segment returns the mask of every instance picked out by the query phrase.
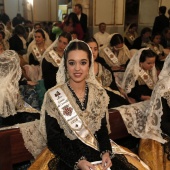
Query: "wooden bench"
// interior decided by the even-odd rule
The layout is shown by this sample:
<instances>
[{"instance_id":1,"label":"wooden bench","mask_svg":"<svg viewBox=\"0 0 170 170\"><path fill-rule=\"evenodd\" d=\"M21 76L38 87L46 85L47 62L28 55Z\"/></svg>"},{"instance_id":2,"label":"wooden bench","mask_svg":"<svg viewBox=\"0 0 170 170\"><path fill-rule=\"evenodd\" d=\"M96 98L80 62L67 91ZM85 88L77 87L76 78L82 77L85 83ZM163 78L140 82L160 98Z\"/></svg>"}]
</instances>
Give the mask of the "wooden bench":
<instances>
[{"instance_id":1,"label":"wooden bench","mask_svg":"<svg viewBox=\"0 0 170 170\"><path fill-rule=\"evenodd\" d=\"M0 130L0 170L12 170L13 164L19 163L22 162L33 159L32 155L30 154L26 148L25 148L23 139L19 129L17 128L11 128L13 129ZM113 140L120 139L128 136L129 135L127 131L121 116L119 112L116 110L110 109L109 112L111 129L112 133L110 134L110 138Z\"/></svg>"},{"instance_id":2,"label":"wooden bench","mask_svg":"<svg viewBox=\"0 0 170 170\"><path fill-rule=\"evenodd\" d=\"M23 139L19 129L17 128L12 128L14 129L1 130L0 133L0 170L12 170L14 164L26 161L33 159L33 156L29 153L27 149L25 148Z\"/></svg>"},{"instance_id":3,"label":"wooden bench","mask_svg":"<svg viewBox=\"0 0 170 170\"><path fill-rule=\"evenodd\" d=\"M129 134L124 123L120 113L119 112L119 111L113 109L109 109L109 119L111 131L110 138L113 140L124 138L128 136L129 136Z\"/></svg>"}]
</instances>

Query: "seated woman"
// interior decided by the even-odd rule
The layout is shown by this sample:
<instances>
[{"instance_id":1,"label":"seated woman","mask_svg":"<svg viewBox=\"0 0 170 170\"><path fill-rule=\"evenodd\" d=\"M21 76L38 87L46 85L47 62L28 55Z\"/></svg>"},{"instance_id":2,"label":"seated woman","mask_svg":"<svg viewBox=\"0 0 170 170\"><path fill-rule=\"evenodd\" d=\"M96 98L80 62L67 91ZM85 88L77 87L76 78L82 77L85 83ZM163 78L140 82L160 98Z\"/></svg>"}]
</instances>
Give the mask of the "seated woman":
<instances>
[{"instance_id":1,"label":"seated woman","mask_svg":"<svg viewBox=\"0 0 170 170\"><path fill-rule=\"evenodd\" d=\"M4 50L9 50L9 42L5 39L5 35L4 31L0 31L0 43L3 44L4 48Z\"/></svg>"},{"instance_id":2,"label":"seated woman","mask_svg":"<svg viewBox=\"0 0 170 170\"><path fill-rule=\"evenodd\" d=\"M107 107L109 99L105 91L97 81L94 74L93 60L92 53L87 44L82 41L74 40L66 47L64 55L60 64L59 70L57 73L57 80L58 84L46 93L43 105L42 116L40 122L40 129L42 133L47 141L47 145L50 150L55 156L58 161L54 163L52 168L56 168L58 170L63 170L82 169L80 170L90 169L94 170L95 167L92 162L101 160L102 168L106 170L109 166L113 170L136 170L136 167L127 161L126 157L122 154L115 154L114 158L108 134L108 109ZM52 161L48 164L52 166ZM140 169L145 169L144 167Z\"/></svg>"},{"instance_id":3,"label":"seated woman","mask_svg":"<svg viewBox=\"0 0 170 170\"><path fill-rule=\"evenodd\" d=\"M142 48L144 49L139 50L132 58L129 63L125 71L123 78L122 84L121 86L123 90L124 90L128 97L130 97L136 100L136 102L138 102L150 99L151 94L155 84L157 80L157 71L155 67L156 54L151 50L146 48Z\"/></svg>"},{"instance_id":4,"label":"seated woman","mask_svg":"<svg viewBox=\"0 0 170 170\"><path fill-rule=\"evenodd\" d=\"M162 170L169 169L170 165L170 113L169 115L170 109L170 100L169 102L170 94L170 77L169 79L170 71L170 55L168 55L166 59L162 70L159 75L159 79L154 88L150 100L145 101L137 103L127 106L123 106L116 108L121 114L125 124L129 133L138 138L141 138L139 149L139 155L142 160L153 170Z\"/></svg>"},{"instance_id":5,"label":"seated woman","mask_svg":"<svg viewBox=\"0 0 170 170\"><path fill-rule=\"evenodd\" d=\"M64 50L66 46L72 38L70 33L63 32L63 33L59 35L58 39L55 40L49 47L45 52L43 56L42 65L42 73L44 81L44 83L46 90L47 90L52 87L56 85L56 74L58 70L59 64L60 66L60 61L63 55L64 51Z\"/></svg>"},{"instance_id":6,"label":"seated woman","mask_svg":"<svg viewBox=\"0 0 170 170\"><path fill-rule=\"evenodd\" d=\"M150 41L151 33L152 32L151 29L148 27L144 27L141 31L140 36L139 37L135 39L133 44L132 49L138 49L139 51L139 49L147 47L147 44L150 43L151 39Z\"/></svg>"},{"instance_id":7,"label":"seated woman","mask_svg":"<svg viewBox=\"0 0 170 170\"><path fill-rule=\"evenodd\" d=\"M154 34L156 35L152 35L151 40L151 42L146 46L148 47L154 52L157 54L156 62L156 66L157 70L161 71L159 70L161 70L163 66L164 60L166 57L165 55L163 46L160 44L161 40L161 35L159 34Z\"/></svg>"},{"instance_id":8,"label":"seated woman","mask_svg":"<svg viewBox=\"0 0 170 170\"><path fill-rule=\"evenodd\" d=\"M111 70L108 69L109 65L108 68L104 63L100 61L103 58L99 59L97 58L101 58L98 56L99 48L97 42L94 38L90 38L86 40L86 42L89 46L91 49L93 54L94 64L94 73L98 81L105 89L110 98L110 99L109 103L108 108L119 107L117 106L124 105L129 104L129 103L119 91L119 90L116 84L115 79L113 75Z\"/></svg>"},{"instance_id":9,"label":"seated woman","mask_svg":"<svg viewBox=\"0 0 170 170\"><path fill-rule=\"evenodd\" d=\"M40 62L41 64L43 54L47 48L51 45L49 38L49 36L45 34L45 31L41 29L37 29L34 34L34 40L32 41L28 47L28 53L29 65L40 65Z\"/></svg>"},{"instance_id":10,"label":"seated woman","mask_svg":"<svg viewBox=\"0 0 170 170\"><path fill-rule=\"evenodd\" d=\"M9 50L7 50L0 54L0 99L1 97L0 104L0 117L1 121L0 125L2 126L6 126L13 125L17 123L22 123L32 121L36 119L39 119L40 115L38 112L38 110L34 109L23 101L20 95L19 90L19 81L21 77L21 72L20 61L19 57L16 52Z\"/></svg>"},{"instance_id":11,"label":"seated woman","mask_svg":"<svg viewBox=\"0 0 170 170\"><path fill-rule=\"evenodd\" d=\"M100 51L100 55L112 69L113 70L120 70L124 69L127 62L130 58L130 54L129 50L125 44L124 43L123 38L120 34L116 33L113 34L108 36L108 42L109 44L103 47Z\"/></svg>"},{"instance_id":12,"label":"seated woman","mask_svg":"<svg viewBox=\"0 0 170 170\"><path fill-rule=\"evenodd\" d=\"M127 49L132 49L133 44L135 39L138 37L137 28L137 24L133 23L131 24L129 24L124 33L124 39L125 45L129 48Z\"/></svg>"}]
</instances>

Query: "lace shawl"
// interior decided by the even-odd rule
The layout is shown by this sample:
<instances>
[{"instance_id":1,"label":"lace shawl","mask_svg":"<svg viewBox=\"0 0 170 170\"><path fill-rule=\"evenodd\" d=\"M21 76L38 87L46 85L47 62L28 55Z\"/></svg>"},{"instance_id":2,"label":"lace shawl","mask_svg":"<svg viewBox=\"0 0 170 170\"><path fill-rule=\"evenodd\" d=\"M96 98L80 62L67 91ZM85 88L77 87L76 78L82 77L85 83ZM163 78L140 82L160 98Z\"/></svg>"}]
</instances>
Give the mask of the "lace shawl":
<instances>
[{"instance_id":1,"label":"lace shawl","mask_svg":"<svg viewBox=\"0 0 170 170\"><path fill-rule=\"evenodd\" d=\"M139 62L140 56L143 50L147 50L149 48L145 48L138 50L131 59L125 71L122 82L121 87L125 92L127 94L131 92L131 90L135 85L135 83L139 76L139 68L140 70ZM155 65L152 69L150 74L152 78L154 83L158 82L157 81L157 72L155 67Z\"/></svg>"},{"instance_id":2,"label":"lace shawl","mask_svg":"<svg viewBox=\"0 0 170 170\"><path fill-rule=\"evenodd\" d=\"M121 113L121 114L129 133L136 137L152 139L162 143L163 143L167 142L162 138L161 133L162 135L162 130L160 129L161 121L161 117L163 114L162 102L161 99L162 97L166 99L169 106L170 108L170 69L169 65L170 61L170 56L169 54L165 61L164 66L159 76L159 80L156 84L152 93L151 98L150 100L143 102L133 104L128 106L123 106L115 108Z\"/></svg>"},{"instance_id":3,"label":"lace shawl","mask_svg":"<svg viewBox=\"0 0 170 170\"><path fill-rule=\"evenodd\" d=\"M55 48L57 48L58 41L58 37L47 49L44 53L43 55L43 59L44 58L49 62L52 64L54 65L52 66L58 67L58 66L52 58L53 57L50 57L49 53L52 49L53 50L56 52Z\"/></svg>"},{"instance_id":4,"label":"lace shawl","mask_svg":"<svg viewBox=\"0 0 170 170\"><path fill-rule=\"evenodd\" d=\"M129 59L131 58L129 49L127 47L124 43L123 45L123 48L119 50L118 55L116 57L118 58L119 64L120 65L122 65L126 63L128 59ZM101 48L100 53L99 55L103 58L104 58L106 62L110 67L115 66L105 53L104 50L105 46L106 47L112 48L110 46L110 41L112 37L116 34L117 34L119 33L116 33L109 35L107 41L106 45L105 45Z\"/></svg>"},{"instance_id":5,"label":"lace shawl","mask_svg":"<svg viewBox=\"0 0 170 170\"><path fill-rule=\"evenodd\" d=\"M110 71L108 70L103 66L99 63L98 64L99 68L98 71L98 75L97 73L96 78L102 85L107 87L110 86L110 85L112 81L112 75Z\"/></svg>"},{"instance_id":6,"label":"lace shawl","mask_svg":"<svg viewBox=\"0 0 170 170\"><path fill-rule=\"evenodd\" d=\"M91 61L91 66L89 70L88 78L86 80L89 86L89 94L87 108L88 113L89 111L89 116L86 120L90 130L94 133L96 131L100 128L100 123L102 116L103 118L106 113L106 117L108 124L108 131L110 132L108 109L107 109L109 102L109 98L106 92L102 87L98 81L97 81L94 73L94 69L93 56L90 47L86 44L88 47L91 53L92 58ZM76 136L72 134L66 125L66 123L60 118L62 117L56 117L58 116L58 112L56 106L51 102L50 97L48 91L45 96L44 101L42 107L42 118L40 124L40 129L43 133L45 138L46 138L45 124L44 125L45 119L45 112L47 111L48 114L53 117L56 118L61 128L65 130L65 135L72 140L76 138ZM81 117L82 113L79 108L71 94L68 90L68 89L65 83L67 82L66 70L64 66L64 57L63 57L60 64L59 69L57 73L56 79L58 83L57 86L60 86L66 93L69 100L76 111ZM73 42L81 42L86 43L77 39L70 41L68 45L65 50L67 50L67 47ZM95 122L94 124L95 120L97 120L96 123ZM56 86L53 88L52 89L56 88ZM91 121L92 122L94 123L92 125ZM95 118L98 117L98 119Z\"/></svg>"},{"instance_id":7,"label":"lace shawl","mask_svg":"<svg viewBox=\"0 0 170 170\"><path fill-rule=\"evenodd\" d=\"M36 43L34 35L34 32L35 30L32 31L33 33L32 32L34 39L33 40L29 45L27 51L27 57L29 57L29 56L32 51L34 45L35 47ZM45 49L50 46L52 42L51 41L48 34L46 33L47 32L42 29L45 35Z\"/></svg>"},{"instance_id":8,"label":"lace shawl","mask_svg":"<svg viewBox=\"0 0 170 170\"><path fill-rule=\"evenodd\" d=\"M21 76L20 60L18 55L15 51L11 50L5 50L0 56L0 99L0 116L5 117L16 114L16 107L18 94L19 90L19 86L18 81L20 80Z\"/></svg>"},{"instance_id":9,"label":"lace shawl","mask_svg":"<svg viewBox=\"0 0 170 170\"><path fill-rule=\"evenodd\" d=\"M66 136L71 140L73 140L77 138L74 134L70 129L67 122L64 121L59 112L55 104L51 99L49 95L49 92L54 89L58 87L60 87L67 95L68 99L78 115L79 115L81 119L83 119L88 127L88 128L93 134L98 130L100 129L101 125L101 120L105 115L107 111L108 99L106 92L102 89L97 89L94 84L88 83L89 90L87 107L85 111L81 110L76 102L76 100L68 88L66 84L60 86L56 86L49 90L46 95L44 101L42 111L41 123L40 127L40 131L43 132L44 138L46 138L45 119L45 112L46 112L52 117L56 119L57 119L59 126L60 124L61 129L63 129Z\"/></svg>"}]
</instances>

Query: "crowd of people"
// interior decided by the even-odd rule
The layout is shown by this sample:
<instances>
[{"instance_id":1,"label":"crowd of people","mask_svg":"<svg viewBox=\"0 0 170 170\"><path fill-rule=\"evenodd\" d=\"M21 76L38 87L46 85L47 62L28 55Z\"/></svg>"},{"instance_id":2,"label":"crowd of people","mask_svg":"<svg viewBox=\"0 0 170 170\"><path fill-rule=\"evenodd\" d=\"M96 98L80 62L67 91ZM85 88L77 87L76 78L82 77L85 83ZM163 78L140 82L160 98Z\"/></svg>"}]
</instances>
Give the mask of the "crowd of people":
<instances>
[{"instance_id":1,"label":"crowd of people","mask_svg":"<svg viewBox=\"0 0 170 170\"><path fill-rule=\"evenodd\" d=\"M25 124L20 126L27 149L32 153L35 158L42 152L44 148L48 148L48 152L53 154L53 159L50 160L49 168L60 170L78 169L85 170L93 170L98 167L92 163L101 160L101 168L105 170L109 169L116 170L134 170L139 169L144 170L164 170L170 168L170 90L169 86L170 66L170 19L165 16L166 10L165 6L159 7L159 16L155 18L153 29L146 26L142 29L139 35L137 31L137 23L132 23L127 26L123 35L119 33L111 33L106 32L106 24L103 22L99 24L99 32L92 35L88 32L87 21L87 15L83 13L81 4L74 5L74 11L65 16L64 22L47 23L37 23L33 24L25 19L19 14L10 22L8 15L3 11L0 17L0 92L1 99L0 104L0 126L10 126L16 124ZM108 108L119 110L128 131L135 138L140 138L140 143L136 145L140 155L127 151L109 139L110 129ZM154 146L159 149L152 148L153 156L147 149L148 146ZM126 156L128 155L134 158L130 161ZM29 133L32 135L25 135Z\"/></svg>"}]
</instances>

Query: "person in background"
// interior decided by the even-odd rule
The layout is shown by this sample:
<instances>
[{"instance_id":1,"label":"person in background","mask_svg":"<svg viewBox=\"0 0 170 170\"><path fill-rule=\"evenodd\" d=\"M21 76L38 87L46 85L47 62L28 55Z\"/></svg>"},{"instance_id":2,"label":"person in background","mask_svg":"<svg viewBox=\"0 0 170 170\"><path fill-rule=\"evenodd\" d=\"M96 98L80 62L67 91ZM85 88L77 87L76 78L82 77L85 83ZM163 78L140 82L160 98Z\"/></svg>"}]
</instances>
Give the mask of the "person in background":
<instances>
[{"instance_id":1,"label":"person in background","mask_svg":"<svg viewBox=\"0 0 170 170\"><path fill-rule=\"evenodd\" d=\"M168 27L166 28L165 28L162 35L161 42L160 44L166 49L169 49L167 53L169 53L170 47L170 28Z\"/></svg>"},{"instance_id":2,"label":"person in background","mask_svg":"<svg viewBox=\"0 0 170 170\"><path fill-rule=\"evenodd\" d=\"M102 47L99 54L106 62L111 68L114 71L120 71L124 70L127 62L130 58L130 52L126 45L125 46L123 38L120 34L116 33L115 33L108 36L108 44Z\"/></svg>"},{"instance_id":3,"label":"person in background","mask_svg":"<svg viewBox=\"0 0 170 170\"><path fill-rule=\"evenodd\" d=\"M133 56L128 64L124 74L121 86L124 91L127 95L127 96L132 98L136 100L133 102L138 102L150 99L151 94L154 87L157 81L157 71L155 67L156 56L157 56L153 51L148 48L143 48L136 52L134 56Z\"/></svg>"},{"instance_id":4,"label":"person in background","mask_svg":"<svg viewBox=\"0 0 170 170\"><path fill-rule=\"evenodd\" d=\"M98 55L99 53L99 48L96 40L92 37L88 39L86 39L86 43L88 44L92 51L94 62L94 73L97 80L102 86L106 91L110 99L109 103L108 108L112 108L117 107L121 105L126 105L130 103L125 99L125 97L120 93L119 89L116 84L115 79L113 75L112 70L108 69L108 68L104 62L105 61L101 61L102 58Z\"/></svg>"},{"instance_id":5,"label":"person in background","mask_svg":"<svg viewBox=\"0 0 170 170\"><path fill-rule=\"evenodd\" d=\"M69 14L67 19L66 22L64 22L61 26L61 28L63 32L67 32L70 33L74 31L75 33L76 31L77 37L80 41L81 40L84 38L84 33L81 25L79 20L78 19L77 15L76 14L72 12L72 13Z\"/></svg>"},{"instance_id":6,"label":"person in background","mask_svg":"<svg viewBox=\"0 0 170 170\"><path fill-rule=\"evenodd\" d=\"M12 20L12 24L14 28L15 27L20 24L24 24L25 22L25 20L20 13L17 13L16 18L15 16Z\"/></svg>"},{"instance_id":7,"label":"person in background","mask_svg":"<svg viewBox=\"0 0 170 170\"><path fill-rule=\"evenodd\" d=\"M41 23L35 23L32 30L30 31L28 36L27 41L28 45L31 43L34 38L34 34L37 29L41 29L42 28Z\"/></svg>"},{"instance_id":8,"label":"person in background","mask_svg":"<svg viewBox=\"0 0 170 170\"><path fill-rule=\"evenodd\" d=\"M5 38L3 38L7 41L9 41L10 37L11 39L12 34L7 30L6 26L2 23L0 23L0 31L3 31L5 34Z\"/></svg>"},{"instance_id":9,"label":"person in background","mask_svg":"<svg viewBox=\"0 0 170 170\"><path fill-rule=\"evenodd\" d=\"M157 33L162 34L163 30L167 27L169 27L169 20L167 16L165 15L166 11L166 6L160 6L159 9L159 16L158 16L155 18L152 31L152 35L155 35Z\"/></svg>"},{"instance_id":10,"label":"person in background","mask_svg":"<svg viewBox=\"0 0 170 170\"><path fill-rule=\"evenodd\" d=\"M161 34L157 33L158 34L152 35L151 39L151 43L149 43L147 47L148 47L154 52L157 54L156 62L155 64L158 71L160 71L162 69L164 62L164 61L166 57L166 55L165 55L163 46L160 44L161 40Z\"/></svg>"},{"instance_id":11,"label":"person in background","mask_svg":"<svg viewBox=\"0 0 170 170\"><path fill-rule=\"evenodd\" d=\"M22 56L23 55L27 53L27 49L25 35L26 31L24 27L25 26L19 25L17 25L14 30L14 32L13 36L9 39L10 49L11 50L15 50L18 54Z\"/></svg>"},{"instance_id":12,"label":"person in background","mask_svg":"<svg viewBox=\"0 0 170 170\"><path fill-rule=\"evenodd\" d=\"M14 29L14 27L13 29L12 24L10 20L9 19L6 23L6 28L10 33L12 36Z\"/></svg>"},{"instance_id":13,"label":"person in background","mask_svg":"<svg viewBox=\"0 0 170 170\"><path fill-rule=\"evenodd\" d=\"M4 50L8 50L9 48L9 43L6 39L5 41L5 33L2 31L0 31L0 42L3 46Z\"/></svg>"},{"instance_id":14,"label":"person in background","mask_svg":"<svg viewBox=\"0 0 170 170\"><path fill-rule=\"evenodd\" d=\"M138 50L142 48L147 47L147 44L150 43L151 32L152 32L150 28L148 27L144 27L141 31L141 33L139 37L135 39L133 44L132 49L138 49Z\"/></svg>"},{"instance_id":15,"label":"person in background","mask_svg":"<svg viewBox=\"0 0 170 170\"><path fill-rule=\"evenodd\" d=\"M132 49L133 44L135 39L138 37L137 28L137 24L135 23L131 23L133 24L129 24L124 33L124 41L126 46L130 49Z\"/></svg>"},{"instance_id":16,"label":"person in background","mask_svg":"<svg viewBox=\"0 0 170 170\"><path fill-rule=\"evenodd\" d=\"M2 23L5 24L6 26L6 24L10 19L8 15L6 14L4 9L1 10L0 18L0 22L4 22Z\"/></svg>"},{"instance_id":17,"label":"person in background","mask_svg":"<svg viewBox=\"0 0 170 170\"><path fill-rule=\"evenodd\" d=\"M70 33L64 32L63 33L59 35L58 39L55 40L47 49L44 53L43 55L42 66L42 75L44 80L44 84L47 91L50 87L51 88L56 85L56 74L58 70L62 56L63 56L64 50L67 45L72 38Z\"/></svg>"},{"instance_id":18,"label":"person in background","mask_svg":"<svg viewBox=\"0 0 170 170\"><path fill-rule=\"evenodd\" d=\"M110 34L106 32L106 24L103 22L99 24L99 32L98 32L94 34L94 38L95 38L99 46L99 51L103 45L107 44L108 37Z\"/></svg>"},{"instance_id":19,"label":"person in background","mask_svg":"<svg viewBox=\"0 0 170 170\"><path fill-rule=\"evenodd\" d=\"M20 65L20 60L18 55L15 51L11 50L7 50L0 54L0 96L1 100L0 101L0 117L1 121L0 126L10 126L19 123L23 123L33 121L40 118L40 115L38 110L34 109L26 103L25 103L20 95L19 88L19 82L22 73Z\"/></svg>"},{"instance_id":20,"label":"person in background","mask_svg":"<svg viewBox=\"0 0 170 170\"><path fill-rule=\"evenodd\" d=\"M84 33L84 37L83 38L85 38L85 35L86 37L88 31L87 28L87 15L82 12L82 8L83 9L81 4L75 4L74 9L74 13L77 15L78 19L79 20Z\"/></svg>"}]
</instances>

